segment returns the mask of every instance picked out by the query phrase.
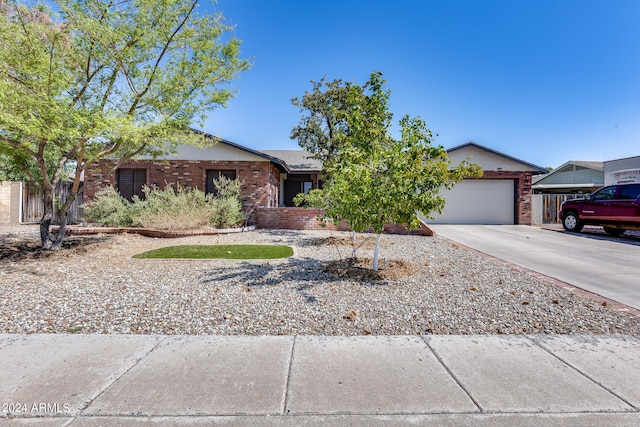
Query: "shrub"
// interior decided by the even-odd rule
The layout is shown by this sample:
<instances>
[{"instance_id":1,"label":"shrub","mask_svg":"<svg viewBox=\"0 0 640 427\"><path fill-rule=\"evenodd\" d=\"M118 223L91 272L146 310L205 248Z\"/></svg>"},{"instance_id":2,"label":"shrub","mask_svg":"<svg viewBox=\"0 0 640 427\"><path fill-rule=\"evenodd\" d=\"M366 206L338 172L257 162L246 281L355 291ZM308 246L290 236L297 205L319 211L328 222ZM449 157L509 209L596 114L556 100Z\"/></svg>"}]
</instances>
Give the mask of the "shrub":
<instances>
[{"instance_id":1,"label":"shrub","mask_svg":"<svg viewBox=\"0 0 640 427\"><path fill-rule=\"evenodd\" d=\"M215 199L213 213L210 218L210 221L213 226L217 228L229 228L242 222L244 218L240 201L238 199L228 198L222 199Z\"/></svg>"},{"instance_id":2,"label":"shrub","mask_svg":"<svg viewBox=\"0 0 640 427\"><path fill-rule=\"evenodd\" d=\"M238 180L231 180L223 176L213 182L218 196L213 200L214 206L210 220L214 227L219 228L227 228L238 224L242 222L244 218L240 197L241 186L242 182Z\"/></svg>"},{"instance_id":3,"label":"shrub","mask_svg":"<svg viewBox=\"0 0 640 427\"><path fill-rule=\"evenodd\" d=\"M181 230L202 228L211 224L210 218L214 205L203 192L197 189L188 191L179 185L175 190L171 185L167 185L163 190L150 190L147 186L143 190L145 197L139 218L142 227L166 230Z\"/></svg>"},{"instance_id":4,"label":"shrub","mask_svg":"<svg viewBox=\"0 0 640 427\"><path fill-rule=\"evenodd\" d=\"M217 180L214 181L214 185L218 199L224 199L231 198L239 200L241 195L241 191L242 181L237 179L229 179L221 175Z\"/></svg>"},{"instance_id":5,"label":"shrub","mask_svg":"<svg viewBox=\"0 0 640 427\"><path fill-rule=\"evenodd\" d=\"M217 228L227 228L241 223L244 217L241 204L239 199L240 195L241 182L237 180L230 180L222 177L216 183L217 196L212 194L207 194L197 189L187 190L180 186L174 189L171 185L167 184L163 190L143 188L144 200L134 196L133 201L129 203L111 186L99 191L95 199L85 205L85 218L89 220L106 226L133 227L139 226L164 230L181 230L196 229L208 226L213 226Z\"/></svg>"},{"instance_id":6,"label":"shrub","mask_svg":"<svg viewBox=\"0 0 640 427\"><path fill-rule=\"evenodd\" d=\"M90 222L95 222L104 226L121 227L133 227L140 226L137 216L138 207L124 199L112 185L98 191L95 196L95 199L83 205L83 215L86 220Z\"/></svg>"}]
</instances>

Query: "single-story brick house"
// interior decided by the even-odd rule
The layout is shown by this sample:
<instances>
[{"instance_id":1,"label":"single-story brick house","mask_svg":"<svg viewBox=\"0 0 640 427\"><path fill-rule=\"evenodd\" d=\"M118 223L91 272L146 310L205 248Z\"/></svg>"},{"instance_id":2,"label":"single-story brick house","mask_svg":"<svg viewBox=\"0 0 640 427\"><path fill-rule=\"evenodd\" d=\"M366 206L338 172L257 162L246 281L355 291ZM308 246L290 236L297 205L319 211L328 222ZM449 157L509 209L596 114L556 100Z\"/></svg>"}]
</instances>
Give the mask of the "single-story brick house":
<instances>
[{"instance_id":1,"label":"single-story brick house","mask_svg":"<svg viewBox=\"0 0 640 427\"><path fill-rule=\"evenodd\" d=\"M262 152L245 147L220 138L215 145L203 148L186 145L179 145L174 153L159 159L145 157L123 163L113 172L117 161L106 159L87 168L84 175L85 188L83 199L87 201L93 198L99 189L112 185L126 198L130 200L135 195L142 196L142 186L164 188L166 184L179 185L188 189L197 188L208 193L214 191L213 181L220 176L243 180L242 193L242 201L245 208L250 210L259 207L293 206L293 198L296 194L317 188L322 165L319 161L308 158L303 150L290 150Z\"/></svg>"},{"instance_id":2,"label":"single-story brick house","mask_svg":"<svg viewBox=\"0 0 640 427\"><path fill-rule=\"evenodd\" d=\"M243 180L242 201L246 210L262 216L267 227L281 228L290 223L296 223L287 228L306 227L315 229L315 215L309 210L293 207L292 199L297 194L321 186L321 162L308 158L308 153L301 150L272 150L258 151L221 139L215 145L204 148L183 145L177 146L177 152L160 159L146 158L124 162L113 174L114 160L104 160L88 168L85 172L85 182L84 201L90 200L99 189L112 184L126 199L140 193L143 185L162 188L168 183L188 188L196 188L209 192L213 191L213 180L221 176ZM468 179L457 184L453 189L446 192L447 204L443 213L429 222L446 223L531 224L530 200L532 178L533 174L548 173L545 169L471 142L448 150L450 157L455 164L469 157L483 168L484 176L480 179ZM305 219L296 222L301 216Z\"/></svg>"}]
</instances>

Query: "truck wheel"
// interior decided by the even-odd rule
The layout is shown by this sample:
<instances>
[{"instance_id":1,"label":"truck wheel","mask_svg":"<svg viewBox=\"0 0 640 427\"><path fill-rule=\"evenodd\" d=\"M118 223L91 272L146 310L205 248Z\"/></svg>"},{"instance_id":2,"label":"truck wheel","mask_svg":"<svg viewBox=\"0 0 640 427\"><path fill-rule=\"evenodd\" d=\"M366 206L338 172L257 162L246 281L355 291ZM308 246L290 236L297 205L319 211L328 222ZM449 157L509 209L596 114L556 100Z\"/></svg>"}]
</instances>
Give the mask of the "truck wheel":
<instances>
[{"instance_id":1,"label":"truck wheel","mask_svg":"<svg viewBox=\"0 0 640 427\"><path fill-rule=\"evenodd\" d=\"M583 225L579 217L576 213L572 212L568 212L563 216L562 223L565 230L571 232L581 232Z\"/></svg>"},{"instance_id":2,"label":"truck wheel","mask_svg":"<svg viewBox=\"0 0 640 427\"><path fill-rule=\"evenodd\" d=\"M603 227L604 231L608 234L612 236L619 236L623 234L626 230L617 228L605 227Z\"/></svg>"}]
</instances>

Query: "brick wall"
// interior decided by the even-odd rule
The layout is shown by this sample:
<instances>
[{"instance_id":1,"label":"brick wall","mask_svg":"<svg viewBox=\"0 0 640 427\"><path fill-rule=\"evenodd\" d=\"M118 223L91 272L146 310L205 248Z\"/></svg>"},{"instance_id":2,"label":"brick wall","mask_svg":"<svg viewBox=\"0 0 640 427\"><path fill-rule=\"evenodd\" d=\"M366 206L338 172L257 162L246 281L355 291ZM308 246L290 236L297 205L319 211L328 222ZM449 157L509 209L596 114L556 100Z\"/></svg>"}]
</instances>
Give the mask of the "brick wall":
<instances>
[{"instance_id":1,"label":"brick wall","mask_svg":"<svg viewBox=\"0 0 640 427\"><path fill-rule=\"evenodd\" d=\"M259 206L278 207L280 175L278 169L269 161L199 161L173 160L169 161L161 160L142 160L140 161L129 161L121 165L119 169L135 168L147 170L147 185L152 188L164 188L166 184L180 185L187 189L197 188L204 191L206 187L206 171L212 169L235 170L237 178L244 182L241 190L243 206L247 209L253 209ZM104 160L87 168L85 172L85 183L88 187L83 194L83 199L87 201L93 198L98 190L109 185L116 186L115 160Z\"/></svg>"},{"instance_id":2,"label":"brick wall","mask_svg":"<svg viewBox=\"0 0 640 427\"><path fill-rule=\"evenodd\" d=\"M284 208L266 208L262 207L255 210L255 216L256 224L258 228L271 229L312 230L325 229L334 230L339 229L329 221L324 228L318 218L321 211L315 208L290 207ZM346 226L342 229L349 230Z\"/></svg>"},{"instance_id":3,"label":"brick wall","mask_svg":"<svg viewBox=\"0 0 640 427\"><path fill-rule=\"evenodd\" d=\"M166 182L174 185L179 184L186 188L198 188L204 191L206 180L206 170L212 169L236 170L236 176L244 182L242 189L242 201L245 209L252 211L257 208L264 207L273 209L257 209L252 216L260 228L289 229L322 229L321 225L316 219L318 212L313 209L296 208L278 209L280 185L280 171L269 161L186 161L182 160L170 161L157 160L155 161L128 161L120 168L143 168L147 170L147 185L163 189ZM531 224L532 218L532 172L496 171L485 171L482 179L513 179L517 193L515 207L516 213L515 217L518 224ZM97 190L108 185L115 185L114 161L105 160L85 170L85 185L89 185L82 195L85 201L92 199Z\"/></svg>"},{"instance_id":4,"label":"brick wall","mask_svg":"<svg viewBox=\"0 0 640 427\"><path fill-rule=\"evenodd\" d=\"M516 213L515 218L517 224L530 225L532 221L532 172L498 171L484 171L483 175L480 179L513 179L515 183L516 195L516 201L515 205Z\"/></svg>"},{"instance_id":5,"label":"brick wall","mask_svg":"<svg viewBox=\"0 0 640 427\"><path fill-rule=\"evenodd\" d=\"M280 208L270 208L260 207L255 212L255 217L257 228L272 229L309 230L318 230L322 229L326 230L349 231L349 226L343 222L336 226L330 221L323 227L322 223L318 218L321 213L321 209L313 208L292 207ZM413 230L408 230L405 226L393 224L386 225L383 232L391 234L407 234L432 236L433 232L426 224L422 223L420 228Z\"/></svg>"}]
</instances>

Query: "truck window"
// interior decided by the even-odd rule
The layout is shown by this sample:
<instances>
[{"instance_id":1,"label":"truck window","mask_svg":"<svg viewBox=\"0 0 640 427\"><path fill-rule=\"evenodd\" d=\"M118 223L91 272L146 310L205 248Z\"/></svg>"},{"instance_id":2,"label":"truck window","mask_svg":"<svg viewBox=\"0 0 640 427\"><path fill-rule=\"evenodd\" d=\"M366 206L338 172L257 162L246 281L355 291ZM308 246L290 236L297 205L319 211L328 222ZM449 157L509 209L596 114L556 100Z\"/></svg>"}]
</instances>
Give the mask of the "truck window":
<instances>
[{"instance_id":1,"label":"truck window","mask_svg":"<svg viewBox=\"0 0 640 427\"><path fill-rule=\"evenodd\" d=\"M640 184L631 184L622 186L616 198L616 199L635 200L640 196Z\"/></svg>"},{"instance_id":2,"label":"truck window","mask_svg":"<svg viewBox=\"0 0 640 427\"><path fill-rule=\"evenodd\" d=\"M595 193L594 194L592 200L597 201L610 200L612 199L615 192L616 188L615 186L611 187L606 187Z\"/></svg>"}]
</instances>

